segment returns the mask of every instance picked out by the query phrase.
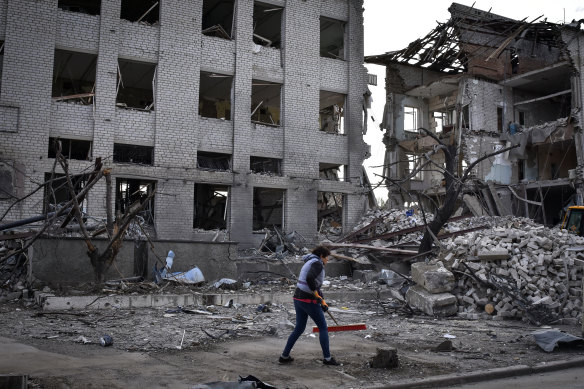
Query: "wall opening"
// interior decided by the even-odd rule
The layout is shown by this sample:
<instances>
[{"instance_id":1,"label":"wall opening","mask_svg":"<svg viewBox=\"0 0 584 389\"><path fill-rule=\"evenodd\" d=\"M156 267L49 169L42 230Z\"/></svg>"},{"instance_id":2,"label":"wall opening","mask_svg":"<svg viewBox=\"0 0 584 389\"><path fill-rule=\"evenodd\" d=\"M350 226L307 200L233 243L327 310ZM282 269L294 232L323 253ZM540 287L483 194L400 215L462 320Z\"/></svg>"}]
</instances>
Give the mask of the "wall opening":
<instances>
[{"instance_id":1,"label":"wall opening","mask_svg":"<svg viewBox=\"0 0 584 389\"><path fill-rule=\"evenodd\" d=\"M281 189L255 187L253 191L253 231L261 230L265 228L271 229L275 227L282 229L283 223L283 213L284 195L285 191Z\"/></svg>"},{"instance_id":2,"label":"wall opening","mask_svg":"<svg viewBox=\"0 0 584 389\"><path fill-rule=\"evenodd\" d=\"M122 0L121 5L121 11L120 18L132 22L137 22L150 25L157 24L159 21L159 0Z\"/></svg>"},{"instance_id":3,"label":"wall opening","mask_svg":"<svg viewBox=\"0 0 584 389\"><path fill-rule=\"evenodd\" d=\"M231 155L227 154L209 152L197 151L197 168L201 169L217 171L229 171L231 168Z\"/></svg>"},{"instance_id":4,"label":"wall opening","mask_svg":"<svg viewBox=\"0 0 584 389\"><path fill-rule=\"evenodd\" d=\"M281 165L282 159L271 158L259 157L250 156L250 169L253 173L264 174L275 175L282 176Z\"/></svg>"},{"instance_id":5,"label":"wall opening","mask_svg":"<svg viewBox=\"0 0 584 389\"><path fill-rule=\"evenodd\" d=\"M280 122L281 94L282 86L281 84L266 81L254 80L252 82L252 94L251 117L252 122L270 125L279 126Z\"/></svg>"},{"instance_id":6,"label":"wall opening","mask_svg":"<svg viewBox=\"0 0 584 389\"><path fill-rule=\"evenodd\" d=\"M410 177L410 181L411 180L423 181L423 169L419 169L424 161L420 155L412 154L406 154L408 165L407 177L408 175L409 177L412 172L416 171L415 175Z\"/></svg>"},{"instance_id":7,"label":"wall opening","mask_svg":"<svg viewBox=\"0 0 584 389\"><path fill-rule=\"evenodd\" d=\"M71 139L54 137L50 137L48 147L48 158L56 158L58 147L57 142L61 142L61 153L66 159L81 160L91 160L92 156L92 142L85 140Z\"/></svg>"},{"instance_id":8,"label":"wall opening","mask_svg":"<svg viewBox=\"0 0 584 389\"><path fill-rule=\"evenodd\" d=\"M420 128L419 121L419 109L414 107L404 106L403 110L404 116L404 131L414 132L418 132L419 126Z\"/></svg>"},{"instance_id":9,"label":"wall opening","mask_svg":"<svg viewBox=\"0 0 584 389\"><path fill-rule=\"evenodd\" d=\"M233 80L233 76L221 74L205 72L201 72L200 78L199 95L199 115L203 117L214 118L226 120L231 120L231 97Z\"/></svg>"},{"instance_id":10,"label":"wall opening","mask_svg":"<svg viewBox=\"0 0 584 389\"><path fill-rule=\"evenodd\" d=\"M213 36L225 39L231 39L232 35L232 28L234 17L234 0L204 0L203 4L202 27L202 34L209 36Z\"/></svg>"},{"instance_id":11,"label":"wall opening","mask_svg":"<svg viewBox=\"0 0 584 389\"><path fill-rule=\"evenodd\" d=\"M279 49L281 45L282 18L283 8L260 2L254 2L253 19L253 42L259 45L277 48Z\"/></svg>"},{"instance_id":12,"label":"wall opening","mask_svg":"<svg viewBox=\"0 0 584 389\"><path fill-rule=\"evenodd\" d=\"M222 229L226 229L228 217L229 191L229 187L224 185L204 184L195 184L194 209L193 228L197 228L207 230Z\"/></svg>"},{"instance_id":13,"label":"wall opening","mask_svg":"<svg viewBox=\"0 0 584 389\"><path fill-rule=\"evenodd\" d=\"M503 108L501 107L497 107L497 131L500 133L504 132L503 131L503 119L504 121L503 114Z\"/></svg>"},{"instance_id":14,"label":"wall opening","mask_svg":"<svg viewBox=\"0 0 584 389\"><path fill-rule=\"evenodd\" d=\"M321 131L332 133L343 134L345 133L344 122L344 109L346 97L344 94L326 91L320 91L319 112L319 127Z\"/></svg>"},{"instance_id":15,"label":"wall opening","mask_svg":"<svg viewBox=\"0 0 584 389\"><path fill-rule=\"evenodd\" d=\"M18 199L15 195L13 179L13 174L14 168L7 163L0 162L0 200L13 198Z\"/></svg>"},{"instance_id":16,"label":"wall opening","mask_svg":"<svg viewBox=\"0 0 584 389\"><path fill-rule=\"evenodd\" d=\"M43 206L44 212L51 212L64 205L73 198L70 192L67 180L65 174L57 174L45 173L45 181L47 184L44 189L44 202ZM78 194L84 187L86 183L85 176L81 175L70 176L73 186L75 194ZM81 212L84 212L87 207L87 195L80 205ZM51 181L51 175L53 178Z\"/></svg>"},{"instance_id":17,"label":"wall opening","mask_svg":"<svg viewBox=\"0 0 584 389\"><path fill-rule=\"evenodd\" d=\"M118 59L118 77L116 106L122 108L143 110L146 111L154 110L155 103L154 98L155 94L156 72L157 68L156 64L122 59Z\"/></svg>"},{"instance_id":18,"label":"wall opening","mask_svg":"<svg viewBox=\"0 0 584 389\"><path fill-rule=\"evenodd\" d=\"M344 60L345 58L345 27L346 23L342 21L320 16L320 56L325 57Z\"/></svg>"},{"instance_id":19,"label":"wall opening","mask_svg":"<svg viewBox=\"0 0 584 389\"><path fill-rule=\"evenodd\" d=\"M53 100L58 101L73 102L83 104L92 104L95 90L95 83L97 55L85 53L56 49L55 53L53 73L52 94Z\"/></svg>"},{"instance_id":20,"label":"wall opening","mask_svg":"<svg viewBox=\"0 0 584 389\"><path fill-rule=\"evenodd\" d=\"M346 174L347 166L341 164L323 163L319 163L319 175L321 179L337 181L346 181Z\"/></svg>"},{"instance_id":21,"label":"wall opening","mask_svg":"<svg viewBox=\"0 0 584 389\"><path fill-rule=\"evenodd\" d=\"M344 194L332 192L318 192L317 197L317 211L318 213L317 220L320 232L327 228L330 232L330 228L339 229L336 231L339 235L342 231L343 221L343 214Z\"/></svg>"},{"instance_id":22,"label":"wall opening","mask_svg":"<svg viewBox=\"0 0 584 389\"><path fill-rule=\"evenodd\" d=\"M446 114L442 112L434 111L433 113L432 111L433 127L435 132L437 133L441 133L443 132L443 128L446 123L446 117L445 119Z\"/></svg>"},{"instance_id":23,"label":"wall opening","mask_svg":"<svg viewBox=\"0 0 584 389\"><path fill-rule=\"evenodd\" d=\"M100 8L101 0L58 0L58 8L68 11L72 12L76 12L83 13L91 15L100 15Z\"/></svg>"},{"instance_id":24,"label":"wall opening","mask_svg":"<svg viewBox=\"0 0 584 389\"><path fill-rule=\"evenodd\" d=\"M125 214L129 209L131 205L138 201L142 204L155 188L155 181L137 179L121 178L116 178L116 185L115 208L116 215ZM138 216L142 217L147 224L153 225L154 221L154 196L153 196L143 210L139 212Z\"/></svg>"},{"instance_id":25,"label":"wall opening","mask_svg":"<svg viewBox=\"0 0 584 389\"><path fill-rule=\"evenodd\" d=\"M153 165L153 160L154 148L150 146L146 146L126 144L114 143L114 148L113 161L117 163L129 163L149 165Z\"/></svg>"}]
</instances>

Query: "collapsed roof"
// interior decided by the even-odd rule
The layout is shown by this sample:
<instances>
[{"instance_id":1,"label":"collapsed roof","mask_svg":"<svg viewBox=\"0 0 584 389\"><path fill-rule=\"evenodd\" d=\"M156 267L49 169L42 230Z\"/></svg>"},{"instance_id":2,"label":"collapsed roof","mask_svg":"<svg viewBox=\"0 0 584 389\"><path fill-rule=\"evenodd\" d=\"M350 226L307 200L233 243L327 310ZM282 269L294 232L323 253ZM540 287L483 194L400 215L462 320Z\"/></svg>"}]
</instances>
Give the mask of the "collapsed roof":
<instances>
[{"instance_id":1,"label":"collapsed roof","mask_svg":"<svg viewBox=\"0 0 584 389\"><path fill-rule=\"evenodd\" d=\"M560 26L580 28L582 20L565 25L560 25L548 22L540 16L529 21L525 18L519 21L493 14L489 11L483 11L459 4L454 2L448 9L452 17L445 23L440 23L424 37L411 42L406 48L377 55L364 57L367 63L386 65L393 63L410 65L449 74L468 73L475 73L476 68L503 68L493 72L480 72L481 76L501 80L504 73L499 70L511 70L513 63L521 57L528 58L531 64L529 68L533 69L535 62L542 66L547 66L557 62L569 60L565 44L562 39ZM546 55L539 55L542 50L547 50Z\"/></svg>"}]
</instances>

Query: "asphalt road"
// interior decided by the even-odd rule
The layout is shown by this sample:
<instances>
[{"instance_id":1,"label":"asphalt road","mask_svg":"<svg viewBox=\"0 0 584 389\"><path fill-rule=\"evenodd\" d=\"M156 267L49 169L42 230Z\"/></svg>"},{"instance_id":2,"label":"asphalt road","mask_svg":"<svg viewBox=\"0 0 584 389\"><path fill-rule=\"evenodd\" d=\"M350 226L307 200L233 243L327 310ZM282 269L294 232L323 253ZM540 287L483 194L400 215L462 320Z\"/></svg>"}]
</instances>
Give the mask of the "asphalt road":
<instances>
[{"instance_id":1,"label":"asphalt road","mask_svg":"<svg viewBox=\"0 0 584 389\"><path fill-rule=\"evenodd\" d=\"M547 389L551 388L572 389L580 389L584 388L584 370L582 367L536 374L531 375L514 377L510 378L493 380L458 386L449 386L449 388L466 389L490 389L494 388L533 389Z\"/></svg>"}]
</instances>

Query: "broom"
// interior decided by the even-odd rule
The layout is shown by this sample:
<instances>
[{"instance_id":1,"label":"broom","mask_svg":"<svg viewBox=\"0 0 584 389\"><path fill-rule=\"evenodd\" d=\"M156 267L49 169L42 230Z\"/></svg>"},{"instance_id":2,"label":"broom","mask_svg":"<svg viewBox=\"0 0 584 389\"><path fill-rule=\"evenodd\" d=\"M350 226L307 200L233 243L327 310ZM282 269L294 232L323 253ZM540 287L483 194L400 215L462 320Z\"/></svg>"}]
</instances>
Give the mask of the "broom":
<instances>
[{"instance_id":1,"label":"broom","mask_svg":"<svg viewBox=\"0 0 584 389\"><path fill-rule=\"evenodd\" d=\"M336 326L328 326L328 331L331 332L347 331L358 330L366 330L366 323L357 323L344 325L340 325L329 310L325 311L328 313L331 319L335 322ZM316 290L314 293L318 300L320 301L321 305L326 305L325 301L320 296ZM319 332L318 326L314 326L312 332L315 333Z\"/></svg>"}]
</instances>

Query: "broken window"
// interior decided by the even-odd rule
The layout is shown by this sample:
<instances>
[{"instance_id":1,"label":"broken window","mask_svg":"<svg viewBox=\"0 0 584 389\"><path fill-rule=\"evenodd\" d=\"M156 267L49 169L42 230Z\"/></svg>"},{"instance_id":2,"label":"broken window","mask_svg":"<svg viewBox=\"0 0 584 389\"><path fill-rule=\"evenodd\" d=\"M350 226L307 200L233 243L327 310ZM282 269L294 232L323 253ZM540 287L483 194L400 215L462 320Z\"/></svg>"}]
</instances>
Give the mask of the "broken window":
<instances>
[{"instance_id":1,"label":"broken window","mask_svg":"<svg viewBox=\"0 0 584 389\"><path fill-rule=\"evenodd\" d=\"M59 206L63 206L73 198L70 192L66 176L63 174L57 174L45 173L45 182L48 182L45 186L43 208L45 213L55 211ZM86 183L86 179L84 175L70 176L73 186L76 196L83 189ZM86 196L80 206L80 210L85 211L87 204L87 198Z\"/></svg>"},{"instance_id":2,"label":"broken window","mask_svg":"<svg viewBox=\"0 0 584 389\"><path fill-rule=\"evenodd\" d=\"M93 100L95 84L97 55L85 53L56 49L55 53L53 74L52 95L54 101L70 101L85 104L92 104Z\"/></svg>"},{"instance_id":3,"label":"broken window","mask_svg":"<svg viewBox=\"0 0 584 389\"><path fill-rule=\"evenodd\" d=\"M321 16L320 19L320 56L344 60L345 56L344 50L345 40L345 22Z\"/></svg>"},{"instance_id":4,"label":"broken window","mask_svg":"<svg viewBox=\"0 0 584 389\"><path fill-rule=\"evenodd\" d=\"M203 117L215 118L227 120L231 120L231 95L233 80L233 76L221 74L205 72L202 71L200 76L199 97L199 115Z\"/></svg>"},{"instance_id":5,"label":"broken window","mask_svg":"<svg viewBox=\"0 0 584 389\"><path fill-rule=\"evenodd\" d=\"M194 211L193 228L198 228L207 230L218 229L225 229L227 225L229 192L229 187L224 185L202 184L195 184Z\"/></svg>"},{"instance_id":6,"label":"broken window","mask_svg":"<svg viewBox=\"0 0 584 389\"><path fill-rule=\"evenodd\" d=\"M61 143L61 154L68 160L74 159L75 160L91 160L92 152L92 142L85 140L69 139L65 138L49 137L48 154L48 158L56 158L58 147L57 141Z\"/></svg>"},{"instance_id":7,"label":"broken window","mask_svg":"<svg viewBox=\"0 0 584 389\"><path fill-rule=\"evenodd\" d=\"M227 154L209 152L197 151L197 167L201 169L213 170L220 171L226 171L230 170L231 166L231 155Z\"/></svg>"},{"instance_id":8,"label":"broken window","mask_svg":"<svg viewBox=\"0 0 584 389\"><path fill-rule=\"evenodd\" d=\"M321 179L339 181L344 181L346 174L346 165L335 164L327 163L319 163L319 173Z\"/></svg>"},{"instance_id":9,"label":"broken window","mask_svg":"<svg viewBox=\"0 0 584 389\"><path fill-rule=\"evenodd\" d=\"M414 176L410 177L411 180L419 180L419 181L423 180L423 169L420 169L421 165L424 161L420 155L412 154L406 154L407 159L408 163L408 176L413 172L416 170L416 172Z\"/></svg>"},{"instance_id":10,"label":"broken window","mask_svg":"<svg viewBox=\"0 0 584 389\"><path fill-rule=\"evenodd\" d=\"M6 163L0 162L0 199L16 198L14 191L13 176L13 167Z\"/></svg>"},{"instance_id":11,"label":"broken window","mask_svg":"<svg viewBox=\"0 0 584 389\"><path fill-rule=\"evenodd\" d=\"M445 125L446 119L445 121L445 116L446 114L442 112L433 112L432 114L434 132L439 133L443 132L443 126Z\"/></svg>"},{"instance_id":12,"label":"broken window","mask_svg":"<svg viewBox=\"0 0 584 389\"><path fill-rule=\"evenodd\" d=\"M204 0L203 3L202 28L202 32L204 35L213 36L225 39L231 39L233 21L234 17L234 0Z\"/></svg>"},{"instance_id":13,"label":"broken window","mask_svg":"<svg viewBox=\"0 0 584 389\"><path fill-rule=\"evenodd\" d=\"M318 213L317 220L319 232L323 232L323 229L339 229L336 231L339 235L342 231L343 213L344 194L331 192L318 192L317 197L317 209Z\"/></svg>"},{"instance_id":14,"label":"broken window","mask_svg":"<svg viewBox=\"0 0 584 389\"><path fill-rule=\"evenodd\" d=\"M133 22L137 22L146 23L151 25L159 22L159 0L122 0L121 5L121 18Z\"/></svg>"},{"instance_id":15,"label":"broken window","mask_svg":"<svg viewBox=\"0 0 584 389\"><path fill-rule=\"evenodd\" d=\"M114 150L113 161L119 163L133 163L138 164L153 165L153 156L154 148L150 146L145 146L126 144L114 143Z\"/></svg>"},{"instance_id":16,"label":"broken window","mask_svg":"<svg viewBox=\"0 0 584 389\"><path fill-rule=\"evenodd\" d=\"M254 2L253 19L253 39L254 43L264 46L268 46L277 48L281 48L281 30L282 14L283 8L269 4L258 2Z\"/></svg>"},{"instance_id":17,"label":"broken window","mask_svg":"<svg viewBox=\"0 0 584 389\"><path fill-rule=\"evenodd\" d=\"M116 215L120 214L124 214L128 212L131 205L137 202L143 203L155 188L155 181L124 178L116 178L116 192L115 209ZM152 225L154 221L154 197L152 197L149 202L138 215L142 217L145 222Z\"/></svg>"},{"instance_id":18,"label":"broken window","mask_svg":"<svg viewBox=\"0 0 584 389\"><path fill-rule=\"evenodd\" d=\"M137 109L150 111L154 109L154 102L157 64L119 59L118 62L118 80L116 106L123 108Z\"/></svg>"},{"instance_id":19,"label":"broken window","mask_svg":"<svg viewBox=\"0 0 584 389\"><path fill-rule=\"evenodd\" d=\"M265 188L255 187L253 191L253 230L260 230L266 228L270 228L277 227L281 229L283 225L283 216L284 190L280 189Z\"/></svg>"},{"instance_id":20,"label":"broken window","mask_svg":"<svg viewBox=\"0 0 584 389\"><path fill-rule=\"evenodd\" d=\"M418 121L419 115L419 109L414 107L404 106L404 131L417 132L420 126Z\"/></svg>"},{"instance_id":21,"label":"broken window","mask_svg":"<svg viewBox=\"0 0 584 389\"><path fill-rule=\"evenodd\" d=\"M344 132L344 109L346 97L344 94L326 91L320 91L319 114L319 127L321 131L343 134Z\"/></svg>"},{"instance_id":22,"label":"broken window","mask_svg":"<svg viewBox=\"0 0 584 389\"><path fill-rule=\"evenodd\" d=\"M250 170L255 173L264 174L282 175L281 168L281 159L270 158L258 157L250 156Z\"/></svg>"},{"instance_id":23,"label":"broken window","mask_svg":"<svg viewBox=\"0 0 584 389\"><path fill-rule=\"evenodd\" d=\"M100 15L100 0L58 0L58 8L68 11L75 12L83 13L91 15Z\"/></svg>"},{"instance_id":24,"label":"broken window","mask_svg":"<svg viewBox=\"0 0 584 389\"><path fill-rule=\"evenodd\" d=\"M281 90L281 84L266 81L252 80L252 95L251 118L253 122L271 125L280 125Z\"/></svg>"}]
</instances>

